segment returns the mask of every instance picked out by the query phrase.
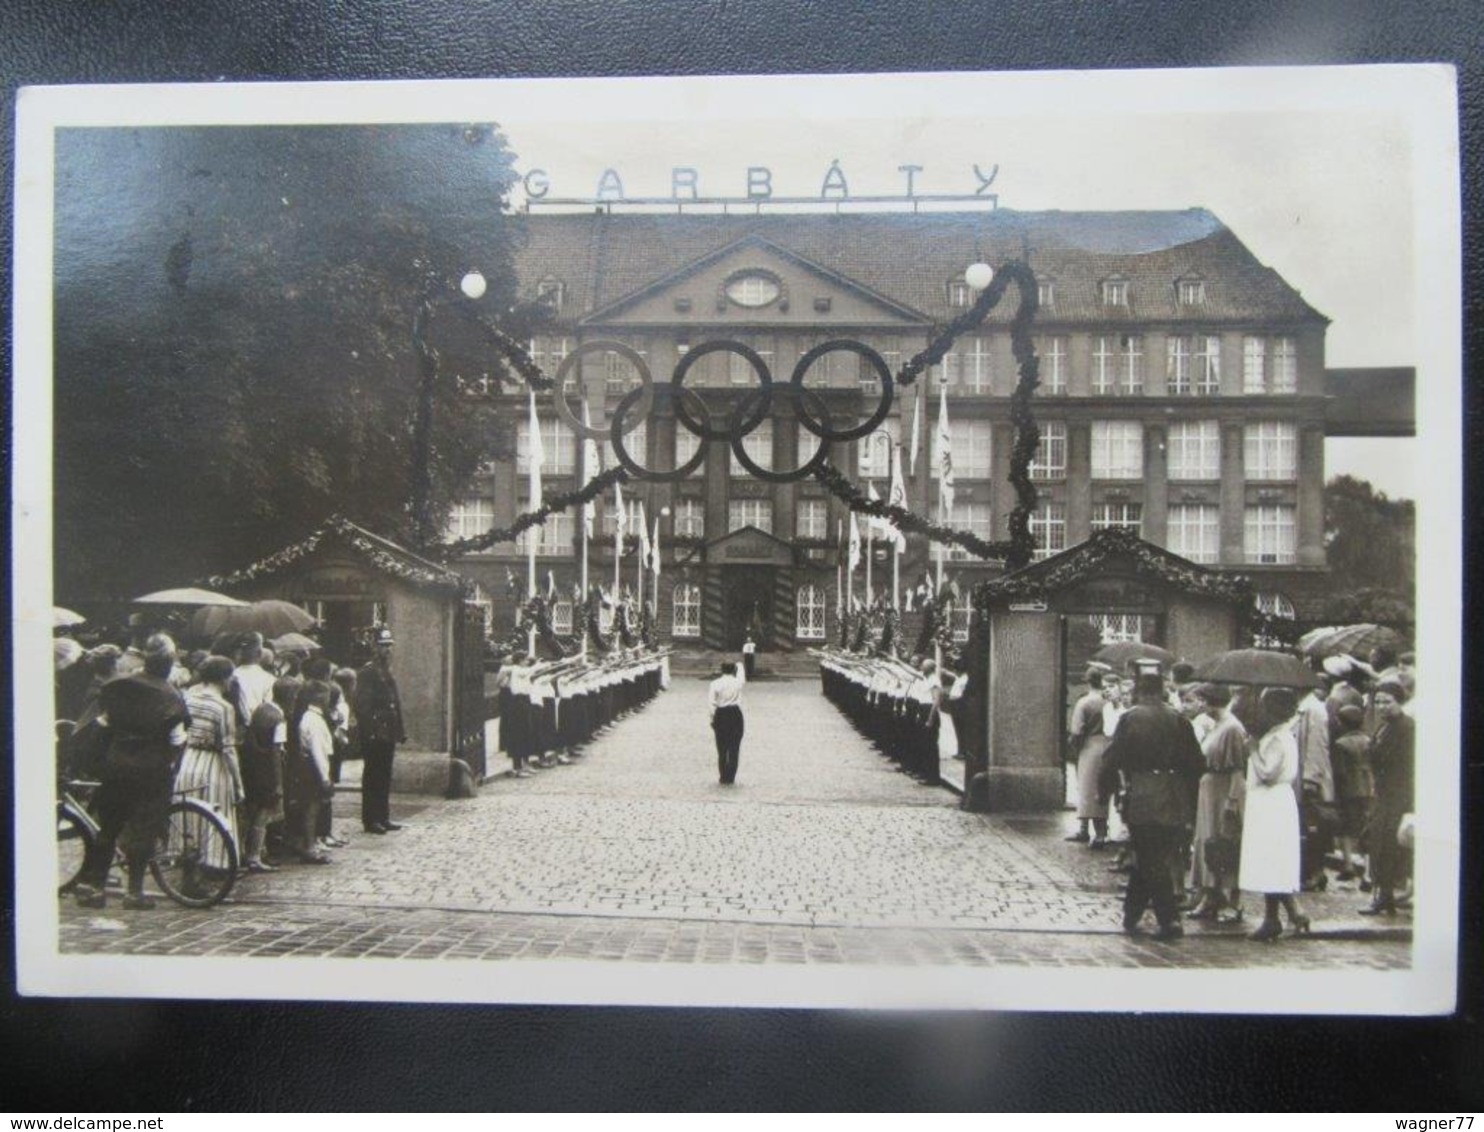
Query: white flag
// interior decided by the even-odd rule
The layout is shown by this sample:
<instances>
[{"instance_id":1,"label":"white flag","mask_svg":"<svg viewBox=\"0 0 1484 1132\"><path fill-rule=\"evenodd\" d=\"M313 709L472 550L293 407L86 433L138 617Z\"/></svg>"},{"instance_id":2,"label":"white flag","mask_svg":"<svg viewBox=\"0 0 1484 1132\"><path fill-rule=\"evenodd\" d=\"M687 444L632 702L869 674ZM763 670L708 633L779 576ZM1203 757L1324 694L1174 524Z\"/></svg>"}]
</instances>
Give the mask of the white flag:
<instances>
[{"instance_id":1,"label":"white flag","mask_svg":"<svg viewBox=\"0 0 1484 1132\"><path fill-rule=\"evenodd\" d=\"M639 549L642 561L647 567L650 559L651 546L647 526L646 514L643 502L639 501L637 505L637 535L639 542Z\"/></svg>"},{"instance_id":2,"label":"white flag","mask_svg":"<svg viewBox=\"0 0 1484 1132\"><path fill-rule=\"evenodd\" d=\"M909 472L916 476L916 462L918 458L919 449L921 396L914 388L914 406L910 444Z\"/></svg>"},{"instance_id":3,"label":"white flag","mask_svg":"<svg viewBox=\"0 0 1484 1132\"><path fill-rule=\"evenodd\" d=\"M891 476L887 501L889 505L904 509L907 507L907 498L902 468L900 444L893 447ZM887 532L894 541L896 554L905 552L906 542L905 535L895 523L888 521Z\"/></svg>"},{"instance_id":4,"label":"white flag","mask_svg":"<svg viewBox=\"0 0 1484 1132\"><path fill-rule=\"evenodd\" d=\"M623 551L623 543L627 525L627 515L621 491L621 483L615 482L614 486L615 496L615 544L616 552L621 558Z\"/></svg>"},{"instance_id":5,"label":"white flag","mask_svg":"<svg viewBox=\"0 0 1484 1132\"><path fill-rule=\"evenodd\" d=\"M600 461L600 452L596 441L589 437L584 440L584 471L589 481L599 473ZM591 500L583 506L583 520L585 537L589 540L593 540L597 506L596 501ZM587 403L584 399L583 408L583 423L591 427L590 415Z\"/></svg>"},{"instance_id":6,"label":"white flag","mask_svg":"<svg viewBox=\"0 0 1484 1132\"><path fill-rule=\"evenodd\" d=\"M947 410L946 387L941 387L940 392L940 405L937 437L940 489L940 514L945 520L951 518L954 498L954 479L951 449L951 434Z\"/></svg>"},{"instance_id":7,"label":"white flag","mask_svg":"<svg viewBox=\"0 0 1484 1132\"><path fill-rule=\"evenodd\" d=\"M860 532L855 513L852 511L850 518L850 528L848 546L848 569L852 574L859 565L862 557Z\"/></svg>"},{"instance_id":8,"label":"white flag","mask_svg":"<svg viewBox=\"0 0 1484 1132\"><path fill-rule=\"evenodd\" d=\"M545 456L539 418L537 413L533 387L528 387L529 401L529 432L528 455L529 487L529 510L539 509L543 503L541 469Z\"/></svg>"},{"instance_id":9,"label":"white flag","mask_svg":"<svg viewBox=\"0 0 1484 1132\"><path fill-rule=\"evenodd\" d=\"M656 516L653 526L653 534L651 542L651 565L655 578L659 577L661 556L660 551L660 517Z\"/></svg>"}]
</instances>

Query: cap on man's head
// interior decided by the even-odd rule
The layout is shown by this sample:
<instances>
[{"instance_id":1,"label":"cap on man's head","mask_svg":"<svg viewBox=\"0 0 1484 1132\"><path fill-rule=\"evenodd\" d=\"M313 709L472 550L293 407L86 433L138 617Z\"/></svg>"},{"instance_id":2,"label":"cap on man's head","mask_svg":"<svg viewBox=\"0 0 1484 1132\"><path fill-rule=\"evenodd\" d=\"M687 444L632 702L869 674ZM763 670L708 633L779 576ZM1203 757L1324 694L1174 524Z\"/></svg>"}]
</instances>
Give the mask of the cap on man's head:
<instances>
[{"instance_id":1,"label":"cap on man's head","mask_svg":"<svg viewBox=\"0 0 1484 1132\"><path fill-rule=\"evenodd\" d=\"M390 628L382 627L376 631L374 643L379 646L384 645L392 645L396 643Z\"/></svg>"}]
</instances>

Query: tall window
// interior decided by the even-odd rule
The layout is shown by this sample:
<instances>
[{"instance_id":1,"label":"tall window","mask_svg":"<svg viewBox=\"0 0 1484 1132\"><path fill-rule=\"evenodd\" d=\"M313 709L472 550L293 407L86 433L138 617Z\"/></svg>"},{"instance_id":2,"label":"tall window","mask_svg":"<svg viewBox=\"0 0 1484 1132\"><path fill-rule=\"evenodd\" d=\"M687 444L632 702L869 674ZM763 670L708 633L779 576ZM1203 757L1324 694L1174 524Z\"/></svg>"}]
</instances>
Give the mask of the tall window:
<instances>
[{"instance_id":1,"label":"tall window","mask_svg":"<svg viewBox=\"0 0 1484 1132\"><path fill-rule=\"evenodd\" d=\"M1030 516L1030 532L1035 541L1034 560L1041 560L1066 549L1066 528L1065 509L1063 504L1043 501Z\"/></svg>"},{"instance_id":2,"label":"tall window","mask_svg":"<svg viewBox=\"0 0 1484 1132\"><path fill-rule=\"evenodd\" d=\"M1167 509L1167 547L1171 552L1197 563L1216 563L1219 556L1219 508L1203 504L1174 504Z\"/></svg>"},{"instance_id":3,"label":"tall window","mask_svg":"<svg viewBox=\"0 0 1484 1132\"><path fill-rule=\"evenodd\" d=\"M571 352L571 339L566 337L537 337L532 340L529 347L532 360L549 377L554 377L561 363Z\"/></svg>"},{"instance_id":4,"label":"tall window","mask_svg":"<svg viewBox=\"0 0 1484 1132\"><path fill-rule=\"evenodd\" d=\"M805 384L811 388L819 386L859 386L862 380L861 357L852 352L843 350L834 350L818 357L812 362L805 377ZM816 336L805 344L806 350L833 340L837 335Z\"/></svg>"},{"instance_id":5,"label":"tall window","mask_svg":"<svg viewBox=\"0 0 1484 1132\"><path fill-rule=\"evenodd\" d=\"M1292 564L1296 558L1295 509L1288 505L1259 505L1246 508L1244 549L1246 561L1253 564Z\"/></svg>"},{"instance_id":6,"label":"tall window","mask_svg":"<svg viewBox=\"0 0 1484 1132\"><path fill-rule=\"evenodd\" d=\"M1144 473L1143 432L1141 423L1136 421L1094 421L1091 427L1091 455L1092 477L1096 479L1141 479Z\"/></svg>"},{"instance_id":7,"label":"tall window","mask_svg":"<svg viewBox=\"0 0 1484 1132\"><path fill-rule=\"evenodd\" d=\"M573 602L568 599L559 599L552 605L552 626L555 633L561 635L570 635L573 631L574 609Z\"/></svg>"},{"instance_id":8,"label":"tall window","mask_svg":"<svg viewBox=\"0 0 1484 1132\"><path fill-rule=\"evenodd\" d=\"M941 387L946 386L959 393L962 383L962 368L963 356L960 352L956 343L944 356L941 362L931 369L932 381L932 389L935 393Z\"/></svg>"},{"instance_id":9,"label":"tall window","mask_svg":"<svg viewBox=\"0 0 1484 1132\"><path fill-rule=\"evenodd\" d=\"M571 475L575 473L576 461L576 448L575 437L560 419L552 418L538 418L544 454L541 470L543 474L562 475ZM524 415L517 422L517 449L516 470L520 473L529 473L530 438L528 416Z\"/></svg>"},{"instance_id":10,"label":"tall window","mask_svg":"<svg viewBox=\"0 0 1484 1132\"><path fill-rule=\"evenodd\" d=\"M797 503L796 520L796 537L800 539L821 540L827 538L827 527L828 509L826 501L821 499L799 499Z\"/></svg>"},{"instance_id":11,"label":"tall window","mask_svg":"<svg viewBox=\"0 0 1484 1132\"><path fill-rule=\"evenodd\" d=\"M1038 282L1038 306L1045 310L1054 309L1056 304L1056 290L1054 281L1042 280Z\"/></svg>"},{"instance_id":12,"label":"tall window","mask_svg":"<svg viewBox=\"0 0 1484 1132\"><path fill-rule=\"evenodd\" d=\"M901 367L903 359L902 341L899 337L891 336L881 340L876 346L890 374L895 375ZM878 375L874 368L864 363L860 365L858 378L861 389L869 393L879 395L880 387Z\"/></svg>"},{"instance_id":13,"label":"tall window","mask_svg":"<svg viewBox=\"0 0 1484 1132\"><path fill-rule=\"evenodd\" d=\"M948 302L951 307L967 307L971 305L972 299L972 292L967 282L962 280L949 281L947 286Z\"/></svg>"},{"instance_id":14,"label":"tall window","mask_svg":"<svg viewBox=\"0 0 1484 1132\"><path fill-rule=\"evenodd\" d=\"M1291 422L1268 421L1252 423L1244 426L1244 474L1249 481L1291 481L1297 479L1297 441L1296 426Z\"/></svg>"},{"instance_id":15,"label":"tall window","mask_svg":"<svg viewBox=\"0 0 1484 1132\"><path fill-rule=\"evenodd\" d=\"M734 499L728 501L728 527L731 532L749 525L769 533L773 530L772 520L773 516L772 501L764 499Z\"/></svg>"},{"instance_id":16,"label":"tall window","mask_svg":"<svg viewBox=\"0 0 1484 1132\"><path fill-rule=\"evenodd\" d=\"M967 642L969 638L973 615L972 605L967 601L957 602L951 609L950 616L953 641L960 643Z\"/></svg>"},{"instance_id":17,"label":"tall window","mask_svg":"<svg viewBox=\"0 0 1484 1132\"><path fill-rule=\"evenodd\" d=\"M1220 392L1220 337L1213 335L1175 335L1168 339L1167 374L1169 392L1173 395L1213 396Z\"/></svg>"},{"instance_id":18,"label":"tall window","mask_svg":"<svg viewBox=\"0 0 1484 1132\"><path fill-rule=\"evenodd\" d=\"M958 391L965 394L986 395L992 391L993 368L991 348L993 340L988 336L974 336L964 343L962 354L958 355L960 372Z\"/></svg>"},{"instance_id":19,"label":"tall window","mask_svg":"<svg viewBox=\"0 0 1484 1132\"><path fill-rule=\"evenodd\" d=\"M992 425L990 421L974 420L950 420L951 455L955 479L988 479L992 473L991 453L992 437ZM938 478L941 470L938 435L934 427L930 446L931 478Z\"/></svg>"},{"instance_id":20,"label":"tall window","mask_svg":"<svg viewBox=\"0 0 1484 1132\"><path fill-rule=\"evenodd\" d=\"M1116 337L1109 335L1098 335L1093 337L1092 362L1092 382L1093 392L1098 395L1109 395L1116 392Z\"/></svg>"},{"instance_id":21,"label":"tall window","mask_svg":"<svg viewBox=\"0 0 1484 1132\"><path fill-rule=\"evenodd\" d=\"M856 442L858 459L858 475L862 478L886 478L890 473L892 448L899 438L900 425L896 419L888 419L874 432Z\"/></svg>"},{"instance_id":22,"label":"tall window","mask_svg":"<svg viewBox=\"0 0 1484 1132\"><path fill-rule=\"evenodd\" d=\"M606 392L610 394L624 394L639 381L639 372L630 360L616 352L606 351L601 356ZM628 340L620 339L635 350L641 358L647 360L647 351L642 340Z\"/></svg>"},{"instance_id":23,"label":"tall window","mask_svg":"<svg viewBox=\"0 0 1484 1132\"><path fill-rule=\"evenodd\" d=\"M796 460L795 467L802 467L815 456L820 446L826 443L810 432L801 424L796 425Z\"/></svg>"},{"instance_id":24,"label":"tall window","mask_svg":"<svg viewBox=\"0 0 1484 1132\"><path fill-rule=\"evenodd\" d=\"M1040 375L1042 384L1040 392L1049 395L1065 395L1067 387L1067 368L1068 346L1066 336L1045 336L1038 342L1038 354L1041 362Z\"/></svg>"},{"instance_id":25,"label":"tall window","mask_svg":"<svg viewBox=\"0 0 1484 1132\"><path fill-rule=\"evenodd\" d=\"M1120 336L1118 364L1119 368L1119 392L1129 396L1141 394L1143 388L1143 339L1141 335L1128 334Z\"/></svg>"},{"instance_id":26,"label":"tall window","mask_svg":"<svg viewBox=\"0 0 1484 1132\"><path fill-rule=\"evenodd\" d=\"M692 583L679 583L672 589L672 635L676 637L693 638L700 636L701 591L699 585Z\"/></svg>"},{"instance_id":27,"label":"tall window","mask_svg":"<svg viewBox=\"0 0 1484 1132\"><path fill-rule=\"evenodd\" d=\"M1033 480L1059 480L1065 478L1067 461L1067 430L1064 422L1044 422L1039 425L1040 439L1036 455L1029 468L1029 474Z\"/></svg>"},{"instance_id":28,"label":"tall window","mask_svg":"<svg viewBox=\"0 0 1484 1132\"><path fill-rule=\"evenodd\" d=\"M1248 394L1262 394L1267 392L1266 361L1266 341L1262 336L1248 335L1243 338L1243 393Z\"/></svg>"},{"instance_id":29,"label":"tall window","mask_svg":"<svg viewBox=\"0 0 1484 1132\"><path fill-rule=\"evenodd\" d=\"M540 556L573 556L573 539L575 530L573 513L569 511L551 513L543 524L529 528L517 538L516 545L521 553L529 553L530 539L536 538L536 553ZM522 498L519 503L520 511L527 511L530 507L529 499Z\"/></svg>"},{"instance_id":30,"label":"tall window","mask_svg":"<svg viewBox=\"0 0 1484 1132\"><path fill-rule=\"evenodd\" d=\"M1205 285L1203 280L1189 279L1191 280L1181 280L1177 285L1177 295L1178 301L1182 306L1200 305L1205 303Z\"/></svg>"},{"instance_id":31,"label":"tall window","mask_svg":"<svg viewBox=\"0 0 1484 1132\"><path fill-rule=\"evenodd\" d=\"M1178 421L1168 427L1168 479L1178 481L1218 480L1220 476L1220 429L1217 421Z\"/></svg>"},{"instance_id":32,"label":"tall window","mask_svg":"<svg viewBox=\"0 0 1484 1132\"><path fill-rule=\"evenodd\" d=\"M967 531L986 541L993 537L990 504L954 501L949 525L956 529ZM955 545L949 548L949 558L956 560L977 560L967 551Z\"/></svg>"},{"instance_id":33,"label":"tall window","mask_svg":"<svg viewBox=\"0 0 1484 1132\"><path fill-rule=\"evenodd\" d=\"M1285 336L1273 338L1272 351L1273 374L1272 381L1272 392L1278 394L1289 394L1297 392L1297 361L1295 339Z\"/></svg>"},{"instance_id":34,"label":"tall window","mask_svg":"<svg viewBox=\"0 0 1484 1132\"><path fill-rule=\"evenodd\" d=\"M1127 307L1129 298L1129 285L1126 280L1116 279L1104 280L1101 286L1102 301L1104 305Z\"/></svg>"},{"instance_id":35,"label":"tall window","mask_svg":"<svg viewBox=\"0 0 1484 1132\"><path fill-rule=\"evenodd\" d=\"M1254 594L1254 606L1259 613L1275 619L1291 621L1296 618L1296 611L1291 601L1284 594L1274 591L1259 592ZM1254 633L1254 646L1262 648L1281 648L1284 642L1275 634L1258 631Z\"/></svg>"},{"instance_id":36,"label":"tall window","mask_svg":"<svg viewBox=\"0 0 1484 1132\"><path fill-rule=\"evenodd\" d=\"M773 420L765 419L743 438L742 445L743 449L752 461L763 469L773 470ZM732 476L746 476L750 475L733 452L730 458Z\"/></svg>"},{"instance_id":37,"label":"tall window","mask_svg":"<svg viewBox=\"0 0 1484 1132\"><path fill-rule=\"evenodd\" d=\"M825 594L822 588L813 584L805 584L796 593L796 637L801 640L824 640L826 636L826 607Z\"/></svg>"},{"instance_id":38,"label":"tall window","mask_svg":"<svg viewBox=\"0 0 1484 1132\"><path fill-rule=\"evenodd\" d=\"M1116 613L1089 615L1089 620L1098 630L1101 643L1105 645L1120 642L1130 641L1137 642L1143 640L1144 620L1140 614Z\"/></svg>"},{"instance_id":39,"label":"tall window","mask_svg":"<svg viewBox=\"0 0 1484 1132\"><path fill-rule=\"evenodd\" d=\"M1129 530L1136 535L1141 534L1142 508L1141 503L1121 502L1106 502L1094 505L1092 512L1091 527L1094 531L1117 528Z\"/></svg>"},{"instance_id":40,"label":"tall window","mask_svg":"<svg viewBox=\"0 0 1484 1132\"><path fill-rule=\"evenodd\" d=\"M487 591L476 582L470 596L466 599L468 604L477 606L480 610L484 628L484 634L487 638L492 634L494 619L494 603ZM319 617L318 611L310 609L311 613ZM385 623L380 619L376 619L375 623L380 624Z\"/></svg>"},{"instance_id":41,"label":"tall window","mask_svg":"<svg viewBox=\"0 0 1484 1132\"><path fill-rule=\"evenodd\" d=\"M675 429L675 446L674 467L678 468L688 461L693 458L701 442L700 438L689 430L685 425L677 422ZM701 475L706 465L704 458L691 475Z\"/></svg>"},{"instance_id":42,"label":"tall window","mask_svg":"<svg viewBox=\"0 0 1484 1132\"><path fill-rule=\"evenodd\" d=\"M463 499L456 503L450 513L447 529L447 536L451 541L474 537L489 531L493 526L494 508L493 499L489 497L477 496Z\"/></svg>"},{"instance_id":43,"label":"tall window","mask_svg":"<svg viewBox=\"0 0 1484 1132\"><path fill-rule=\"evenodd\" d=\"M744 357L738 354L728 352L724 356L727 360L729 384L737 385L756 384L758 379L752 367ZM735 336L737 340L750 347L759 354L769 373L773 373L773 339L771 335L751 334Z\"/></svg>"},{"instance_id":44,"label":"tall window","mask_svg":"<svg viewBox=\"0 0 1484 1132\"><path fill-rule=\"evenodd\" d=\"M699 538L704 537L704 508L702 500L691 498L681 498L674 503L674 536L679 537L688 537Z\"/></svg>"},{"instance_id":45,"label":"tall window","mask_svg":"<svg viewBox=\"0 0 1484 1132\"><path fill-rule=\"evenodd\" d=\"M641 421L634 429L623 436L624 449L632 460L643 466L648 466L647 431L647 421ZM603 442L603 459L606 467L613 468L618 462L611 440Z\"/></svg>"}]
</instances>

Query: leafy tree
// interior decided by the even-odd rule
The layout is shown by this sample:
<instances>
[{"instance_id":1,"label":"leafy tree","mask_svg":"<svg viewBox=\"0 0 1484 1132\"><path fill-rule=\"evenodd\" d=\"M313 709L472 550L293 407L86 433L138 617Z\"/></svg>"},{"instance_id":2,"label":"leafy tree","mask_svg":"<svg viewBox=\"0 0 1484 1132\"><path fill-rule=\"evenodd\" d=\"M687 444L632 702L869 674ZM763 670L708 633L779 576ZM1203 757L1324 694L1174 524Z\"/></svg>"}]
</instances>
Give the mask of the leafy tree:
<instances>
[{"instance_id":1,"label":"leafy tree","mask_svg":"<svg viewBox=\"0 0 1484 1132\"><path fill-rule=\"evenodd\" d=\"M1411 500L1389 498L1385 493L1375 491L1369 482L1349 476L1338 476L1325 486L1325 536L1331 583L1325 607L1325 618L1339 623L1371 621L1392 624L1413 621L1415 574L1415 506Z\"/></svg>"},{"instance_id":2,"label":"leafy tree","mask_svg":"<svg viewBox=\"0 0 1484 1132\"><path fill-rule=\"evenodd\" d=\"M421 303L430 301L429 340L438 357L429 458L431 511L442 515L482 458L508 454L510 437L490 437L491 400L468 395L471 385L498 389L508 375L465 313L479 311L521 337L540 321L542 308L518 305L513 262L515 231L505 209L514 160L498 130L471 126L316 126L66 130L59 133L57 151L54 412L57 590L59 598L121 597L243 564L301 536L337 510L396 540L413 537L414 431L421 389L411 326ZM458 280L475 268L490 284L477 305L458 294Z\"/></svg>"}]
</instances>

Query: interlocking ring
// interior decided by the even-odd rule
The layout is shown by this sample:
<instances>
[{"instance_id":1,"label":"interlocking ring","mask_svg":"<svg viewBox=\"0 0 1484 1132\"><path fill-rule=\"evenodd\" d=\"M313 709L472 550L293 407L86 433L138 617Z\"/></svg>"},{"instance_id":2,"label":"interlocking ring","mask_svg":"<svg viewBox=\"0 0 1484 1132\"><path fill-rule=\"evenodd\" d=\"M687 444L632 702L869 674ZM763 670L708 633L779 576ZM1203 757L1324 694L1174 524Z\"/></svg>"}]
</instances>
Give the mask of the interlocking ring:
<instances>
[{"instance_id":1,"label":"interlocking ring","mask_svg":"<svg viewBox=\"0 0 1484 1132\"><path fill-rule=\"evenodd\" d=\"M750 429L746 432L729 430L731 434L729 441L732 452L743 467L754 477L773 483L787 483L803 479L823 464L829 454L831 442L821 439L810 459L796 469L780 472L763 468L750 458L743 446L743 442ZM796 418L803 421L802 401L812 398L828 427L830 418L827 404L815 391L788 386L788 390L794 401ZM737 407L739 409L753 399L761 397L763 390L757 390L749 394Z\"/></svg>"},{"instance_id":2,"label":"interlocking ring","mask_svg":"<svg viewBox=\"0 0 1484 1132\"><path fill-rule=\"evenodd\" d=\"M558 414L577 435L583 438L601 441L608 437L610 428L589 425L577 420L566 400L565 383L573 368L584 354L598 351L616 353L628 360L638 371L641 384L638 390L630 391L640 395L644 407L622 431L628 432L638 427L650 413L654 400L653 378L643 357L633 348L622 342L606 340L595 340L581 343L563 359L553 379L553 398Z\"/></svg>"},{"instance_id":3,"label":"interlocking ring","mask_svg":"<svg viewBox=\"0 0 1484 1132\"><path fill-rule=\"evenodd\" d=\"M731 441L734 437L750 433L770 412L772 401L773 379L767 365L755 350L741 342L723 339L705 343L687 352L676 366L672 378L672 386L678 394L683 388L683 383L691 368L703 357L713 353L726 352L739 354L747 361L759 379L761 389L743 400L743 405L761 393L757 412L739 422L735 433L731 427L718 430L692 420L686 412L683 399L677 398L675 409L677 420L703 440Z\"/></svg>"},{"instance_id":4,"label":"interlocking ring","mask_svg":"<svg viewBox=\"0 0 1484 1132\"><path fill-rule=\"evenodd\" d=\"M633 404L644 392L642 388L631 390L621 398L614 411L607 438L611 442L616 457L621 465L632 475L639 479L661 482L678 482L693 473L706 458L707 448L705 440L698 444L695 454L681 465L671 471L656 471L645 468L636 462L627 451L622 440L623 434L636 426L625 428L620 427ZM677 415L680 400L687 396L694 398L701 410L701 415L709 421L709 414L702 399L692 391L680 390L676 393Z\"/></svg>"},{"instance_id":5,"label":"interlocking ring","mask_svg":"<svg viewBox=\"0 0 1484 1132\"><path fill-rule=\"evenodd\" d=\"M842 430L833 430L828 423L820 426L808 416L801 401L796 400L799 421L810 433L827 442L847 442L869 435L885 420L890 410L894 395L894 378L881 355L869 346L853 340L838 339L825 342L811 349L801 356L793 371L790 387L803 392L808 392L803 383L806 372L817 359L828 353L842 350L858 354L875 370L881 390L881 401L873 415L860 425Z\"/></svg>"}]
</instances>

